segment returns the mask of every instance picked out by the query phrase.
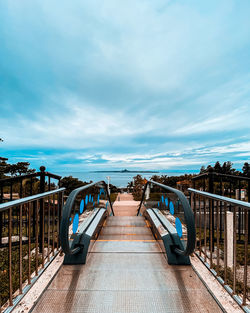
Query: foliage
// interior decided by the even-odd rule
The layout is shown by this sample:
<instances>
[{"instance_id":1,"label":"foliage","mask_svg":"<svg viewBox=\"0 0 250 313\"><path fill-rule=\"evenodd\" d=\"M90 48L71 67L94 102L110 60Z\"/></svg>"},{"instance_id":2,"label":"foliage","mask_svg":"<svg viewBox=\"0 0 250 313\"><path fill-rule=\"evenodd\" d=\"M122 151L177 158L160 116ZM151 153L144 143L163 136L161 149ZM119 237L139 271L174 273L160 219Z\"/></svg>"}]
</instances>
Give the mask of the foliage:
<instances>
[{"instance_id":1,"label":"foliage","mask_svg":"<svg viewBox=\"0 0 250 313\"><path fill-rule=\"evenodd\" d=\"M220 173L222 173L222 167L219 161L217 161L214 166L214 168L215 172Z\"/></svg>"},{"instance_id":2,"label":"foliage","mask_svg":"<svg viewBox=\"0 0 250 313\"><path fill-rule=\"evenodd\" d=\"M130 192L131 193L133 189L133 181L129 182L128 182L127 186L128 192Z\"/></svg>"},{"instance_id":3,"label":"foliage","mask_svg":"<svg viewBox=\"0 0 250 313\"><path fill-rule=\"evenodd\" d=\"M195 176L191 174L184 174L186 175L175 176L160 175L162 176L153 175L150 179L156 182L158 182L162 184L167 185L171 187L176 188L177 182L182 181L191 181L191 179ZM153 186L152 192L155 191L160 191L160 188L156 186Z\"/></svg>"},{"instance_id":4,"label":"foliage","mask_svg":"<svg viewBox=\"0 0 250 313\"><path fill-rule=\"evenodd\" d=\"M231 268L227 267L226 271L227 281L227 285L229 285L233 290L233 272ZM243 282L236 279L235 290L236 294L242 294L244 289L244 285ZM220 276L224 281L225 279L225 268L220 265L219 264L218 271L218 276ZM216 270L217 268L216 264L213 263L211 267L212 269ZM246 286L247 290L247 294L248 293L250 292L250 287L248 286Z\"/></svg>"},{"instance_id":5,"label":"foliage","mask_svg":"<svg viewBox=\"0 0 250 313\"><path fill-rule=\"evenodd\" d=\"M245 162L243 166L242 171L244 176L250 177L250 164L247 162Z\"/></svg>"},{"instance_id":6,"label":"foliage","mask_svg":"<svg viewBox=\"0 0 250 313\"><path fill-rule=\"evenodd\" d=\"M133 177L134 181L134 187L132 192L134 200L138 201L141 200L142 196L144 181L141 175L136 175L138 176Z\"/></svg>"},{"instance_id":7,"label":"foliage","mask_svg":"<svg viewBox=\"0 0 250 313\"><path fill-rule=\"evenodd\" d=\"M222 166L218 160L214 165L215 166L209 165L208 164L207 168L203 165L200 170L200 174L206 173L211 169L217 173L223 174L234 175L238 176L241 175L245 176L250 177L250 164L247 162L245 162L242 168L242 172L238 171L234 168L233 169L233 164L231 161L227 161L223 163L223 165Z\"/></svg>"},{"instance_id":8,"label":"foliage","mask_svg":"<svg viewBox=\"0 0 250 313\"><path fill-rule=\"evenodd\" d=\"M8 172L7 168L8 164L6 161L8 160L8 159L1 157L0 158L0 179L5 178L5 174L9 173Z\"/></svg>"},{"instance_id":9,"label":"foliage","mask_svg":"<svg viewBox=\"0 0 250 313\"><path fill-rule=\"evenodd\" d=\"M0 157L0 179L3 178L5 178L7 174L9 174L13 177L14 176L25 174L30 174L35 172L36 171L35 169L31 169L29 168L30 164L29 162L18 162L15 164L11 164L7 163L7 158Z\"/></svg>"},{"instance_id":10,"label":"foliage","mask_svg":"<svg viewBox=\"0 0 250 313\"><path fill-rule=\"evenodd\" d=\"M5 177L8 173L9 174L12 176L16 176L18 175L34 173L35 171L35 169L31 169L29 168L30 164L29 162L18 162L14 164L11 164L7 163L8 159L3 157L0 157L0 179ZM3 140L4 139L0 138L0 142L3 142Z\"/></svg>"},{"instance_id":11,"label":"foliage","mask_svg":"<svg viewBox=\"0 0 250 313\"><path fill-rule=\"evenodd\" d=\"M15 164L9 164L8 169L8 173L10 173L12 177L13 176L17 176L18 173L20 175L25 174L30 174L35 172L37 170L33 169L29 169L30 163L28 162L18 162Z\"/></svg>"},{"instance_id":12,"label":"foliage","mask_svg":"<svg viewBox=\"0 0 250 313\"><path fill-rule=\"evenodd\" d=\"M61 187L65 187L66 189L65 193L68 195L75 189L85 185L87 185L87 183L82 181L77 178L75 178L71 176L66 176L61 179L60 184Z\"/></svg>"},{"instance_id":13,"label":"foliage","mask_svg":"<svg viewBox=\"0 0 250 313\"><path fill-rule=\"evenodd\" d=\"M65 194L68 195L75 189L89 184L93 182L92 181L88 182L85 181L85 182L82 181L77 178L70 176L66 176L61 179L60 184L61 187L65 187L66 189ZM98 194L99 192L99 187L97 186L93 186L82 192L81 193L79 196L83 198L84 197L88 194ZM115 186L111 184L109 186L111 195L112 194L117 194L118 192L118 188Z\"/></svg>"},{"instance_id":14,"label":"foliage","mask_svg":"<svg viewBox=\"0 0 250 313\"><path fill-rule=\"evenodd\" d=\"M232 167L233 165L234 164L230 161L224 162L222 166L218 160L214 165L215 166L209 165L208 165L206 169L204 165L203 165L200 170L200 174L208 172L211 169L213 169L215 172L223 174L233 174L238 171Z\"/></svg>"},{"instance_id":15,"label":"foliage","mask_svg":"<svg viewBox=\"0 0 250 313\"><path fill-rule=\"evenodd\" d=\"M118 193L119 191L119 190L115 185L109 184L110 193L112 194L113 193Z\"/></svg>"},{"instance_id":16,"label":"foliage","mask_svg":"<svg viewBox=\"0 0 250 313\"><path fill-rule=\"evenodd\" d=\"M191 179L195 176L191 174L184 174L186 175L174 176L169 176L165 175L157 176L159 175L154 175L149 179L154 181L171 187L176 188L177 184L177 182L182 181L189 181L191 185ZM145 182L145 178L144 180L141 175L138 175L133 178L134 180L134 185L133 187L133 182L128 183L128 187L131 192L132 189L132 193L134 197L134 200L138 200L137 201L141 200L142 195ZM153 185L151 189L151 193L161 193L162 191L161 187L154 185Z\"/></svg>"},{"instance_id":17,"label":"foliage","mask_svg":"<svg viewBox=\"0 0 250 313\"><path fill-rule=\"evenodd\" d=\"M9 287L8 264L8 248L2 248L0 256L0 279L1 283L0 286L1 304L3 304L8 300L9 292ZM13 294L19 287L19 247L12 247L12 276L13 290ZM23 257L28 256L27 255L28 251L28 246L23 244L23 250L22 252L23 256L22 262L23 272L22 270L23 278L23 283L28 277L28 259ZM36 255L32 254L31 259L31 273L35 271L35 256ZM41 259L39 256L38 262L39 266L41 263ZM35 248L35 244L31 244L31 249Z\"/></svg>"},{"instance_id":18,"label":"foliage","mask_svg":"<svg viewBox=\"0 0 250 313\"><path fill-rule=\"evenodd\" d=\"M118 194L116 193L111 193L110 195L110 199L111 203L115 202L116 199Z\"/></svg>"}]
</instances>

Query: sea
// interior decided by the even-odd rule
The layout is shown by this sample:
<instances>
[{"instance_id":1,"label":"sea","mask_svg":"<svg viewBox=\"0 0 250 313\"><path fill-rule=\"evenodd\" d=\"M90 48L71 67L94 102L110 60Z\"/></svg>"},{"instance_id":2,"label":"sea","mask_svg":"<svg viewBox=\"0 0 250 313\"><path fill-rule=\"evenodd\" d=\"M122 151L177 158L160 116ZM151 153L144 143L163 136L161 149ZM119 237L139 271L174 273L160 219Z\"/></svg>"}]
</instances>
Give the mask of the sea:
<instances>
[{"instance_id":1,"label":"sea","mask_svg":"<svg viewBox=\"0 0 250 313\"><path fill-rule=\"evenodd\" d=\"M90 181L97 182L103 180L107 182L108 182L108 177L111 184L116 186L117 187L121 188L122 187L127 187L128 183L132 181L133 181L133 177L134 177L138 174L142 176L143 178L150 179L153 175L157 175L159 176L163 175L172 176L178 176L186 174L192 174L199 173L196 171L187 171L165 172L161 171L157 172L144 173L142 172L114 172L110 171L112 172L62 172L56 173L59 175L63 177L68 176L72 176L79 179L79 180L88 182Z\"/></svg>"}]
</instances>

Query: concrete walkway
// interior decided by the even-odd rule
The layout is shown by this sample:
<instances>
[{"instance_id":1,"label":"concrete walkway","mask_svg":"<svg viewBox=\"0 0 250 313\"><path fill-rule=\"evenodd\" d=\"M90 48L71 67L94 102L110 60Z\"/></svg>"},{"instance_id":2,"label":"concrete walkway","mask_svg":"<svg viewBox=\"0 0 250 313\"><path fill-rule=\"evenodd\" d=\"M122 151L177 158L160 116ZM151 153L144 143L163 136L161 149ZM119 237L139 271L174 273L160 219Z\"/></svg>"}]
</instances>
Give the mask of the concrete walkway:
<instances>
[{"instance_id":1,"label":"concrete walkway","mask_svg":"<svg viewBox=\"0 0 250 313\"><path fill-rule=\"evenodd\" d=\"M132 194L123 194L119 193L116 200L113 204L113 207L115 216L135 216L137 215L137 211L140 203L140 201L134 201L133 198Z\"/></svg>"},{"instance_id":2,"label":"concrete walkway","mask_svg":"<svg viewBox=\"0 0 250 313\"><path fill-rule=\"evenodd\" d=\"M33 312L38 313L107 313L202 313L219 313L221 310L193 270L191 266L169 266L164 255L143 216L109 216L106 221L89 255L86 265L63 265L54 279L42 296Z\"/></svg>"},{"instance_id":3,"label":"concrete walkway","mask_svg":"<svg viewBox=\"0 0 250 313\"><path fill-rule=\"evenodd\" d=\"M33 311L35 313L78 313L156 313L210 313L221 312L219 307L193 270L191 266L169 266L167 260L144 217L136 215L140 201L134 201L131 194L118 194L117 201L113 202L115 216L109 216L105 222L102 229L89 254L86 265L63 265L54 279L43 294Z\"/></svg>"}]
</instances>

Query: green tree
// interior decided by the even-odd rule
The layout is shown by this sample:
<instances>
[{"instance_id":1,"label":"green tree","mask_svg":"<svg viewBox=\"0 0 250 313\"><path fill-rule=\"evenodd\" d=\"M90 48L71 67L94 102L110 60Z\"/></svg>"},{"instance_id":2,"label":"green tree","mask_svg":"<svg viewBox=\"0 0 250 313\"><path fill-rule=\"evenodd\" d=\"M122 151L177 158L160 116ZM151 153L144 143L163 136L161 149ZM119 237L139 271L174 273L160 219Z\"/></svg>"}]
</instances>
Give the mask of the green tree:
<instances>
[{"instance_id":1,"label":"green tree","mask_svg":"<svg viewBox=\"0 0 250 313\"><path fill-rule=\"evenodd\" d=\"M5 177L8 173L9 174L12 176L16 176L18 175L34 173L36 171L35 169L31 169L29 168L30 164L29 162L20 162L13 164L11 164L7 163L8 159L9 158L0 157L0 179ZM0 142L3 142L3 140L4 139L0 138Z\"/></svg>"},{"instance_id":2,"label":"green tree","mask_svg":"<svg viewBox=\"0 0 250 313\"><path fill-rule=\"evenodd\" d=\"M250 177L250 164L247 162L245 162L242 168L243 175L249 177Z\"/></svg>"},{"instance_id":3,"label":"green tree","mask_svg":"<svg viewBox=\"0 0 250 313\"><path fill-rule=\"evenodd\" d=\"M204 165L203 165L200 170L200 174L202 174L206 172L206 169Z\"/></svg>"},{"instance_id":4,"label":"green tree","mask_svg":"<svg viewBox=\"0 0 250 313\"><path fill-rule=\"evenodd\" d=\"M134 200L138 201L141 200L143 189L143 183L144 181L141 175L138 174L137 176L133 177L134 181L134 185L132 195L133 193Z\"/></svg>"},{"instance_id":5,"label":"green tree","mask_svg":"<svg viewBox=\"0 0 250 313\"><path fill-rule=\"evenodd\" d=\"M217 161L214 166L214 171L217 173L222 173L222 167L219 161Z\"/></svg>"},{"instance_id":6,"label":"green tree","mask_svg":"<svg viewBox=\"0 0 250 313\"><path fill-rule=\"evenodd\" d=\"M4 178L5 177L5 173L6 175L9 171L9 164L7 163L8 159L6 158L0 157L0 179Z\"/></svg>"},{"instance_id":7,"label":"green tree","mask_svg":"<svg viewBox=\"0 0 250 313\"><path fill-rule=\"evenodd\" d=\"M77 178L75 178L71 176L66 176L68 177L63 177L60 182L61 187L65 187L66 189L66 193L69 194L70 194L70 192L79 187L86 185L88 183L85 183Z\"/></svg>"},{"instance_id":8,"label":"green tree","mask_svg":"<svg viewBox=\"0 0 250 313\"><path fill-rule=\"evenodd\" d=\"M230 161L226 161L228 162L224 162L222 166L222 173L225 174L233 174L235 171L232 166L234 164Z\"/></svg>"},{"instance_id":9,"label":"green tree","mask_svg":"<svg viewBox=\"0 0 250 313\"><path fill-rule=\"evenodd\" d=\"M35 169L29 169L30 163L28 162L19 162L15 164L10 164L8 169L11 176L17 176L18 174L21 175L30 174L35 172Z\"/></svg>"}]
</instances>

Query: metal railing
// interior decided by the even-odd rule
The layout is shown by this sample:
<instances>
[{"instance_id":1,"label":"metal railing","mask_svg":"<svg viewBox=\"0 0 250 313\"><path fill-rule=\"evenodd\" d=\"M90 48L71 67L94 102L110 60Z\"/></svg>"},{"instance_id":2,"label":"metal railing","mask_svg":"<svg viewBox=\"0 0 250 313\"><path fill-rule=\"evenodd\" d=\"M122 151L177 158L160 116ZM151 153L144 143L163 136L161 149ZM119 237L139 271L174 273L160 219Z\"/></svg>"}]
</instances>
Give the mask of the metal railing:
<instances>
[{"instance_id":1,"label":"metal railing","mask_svg":"<svg viewBox=\"0 0 250 313\"><path fill-rule=\"evenodd\" d=\"M177 248L175 248L175 253L186 256L190 255L194 250L195 246L195 233L196 235L195 229L194 216L192 210L191 210L189 202L184 194L179 190L154 181L148 181L145 186L143 192L141 201L139 206L137 215L139 215L145 196L146 191L147 189L151 184L159 187L166 191L171 193L175 195L176 199L176 205L178 202L178 207L180 207L179 203L180 203L184 214L184 221L186 226L187 232L187 240L185 250L181 250ZM166 210L170 205L171 202L173 206L173 202L168 201L168 205L164 204ZM158 202L159 208L160 206L160 202ZM170 213L173 215L175 214Z\"/></svg>"},{"instance_id":2,"label":"metal railing","mask_svg":"<svg viewBox=\"0 0 250 313\"><path fill-rule=\"evenodd\" d=\"M55 190L4 203L0 204L0 213L7 213L8 219L7 218L8 228L3 230L3 239L7 244L1 249L0 290L0 308L5 309L8 311L19 302L25 292L29 289L31 285L42 272L47 265L55 256L59 250L60 245L59 238L59 228L61 215L61 211L63 203L63 195L65 188L61 188ZM14 218L18 220L18 225L13 223ZM39 249L39 238L41 238L41 249ZM26 220L27 224L23 222Z\"/></svg>"},{"instance_id":3,"label":"metal railing","mask_svg":"<svg viewBox=\"0 0 250 313\"><path fill-rule=\"evenodd\" d=\"M18 193L18 198L22 198L24 197L33 195L38 193L37 190L40 193L47 191L45 189L49 191L52 189L52 179L57 180L59 187L61 176L45 171L47 169L43 166L40 167L40 172L37 172L29 174L21 175L0 179L0 203L6 202L14 200L14 192ZM38 188L34 186L36 182L40 182ZM4 191L8 191L7 197ZM23 185L25 181L25 186Z\"/></svg>"},{"instance_id":4,"label":"metal railing","mask_svg":"<svg viewBox=\"0 0 250 313\"><path fill-rule=\"evenodd\" d=\"M79 225L80 216L87 210L92 210L95 208L103 206L107 208L107 204L101 203L102 194L106 197L109 203L110 209L112 214L114 215L112 204L108 190L107 185L103 180L98 182L89 184L78 188L72 191L69 196L63 209L62 216L60 228L60 238L63 251L67 255L71 255L76 254L82 249L79 247L71 248L70 242L72 242L72 234L74 238ZM70 230L71 224L73 224L71 231Z\"/></svg>"},{"instance_id":5,"label":"metal railing","mask_svg":"<svg viewBox=\"0 0 250 313\"><path fill-rule=\"evenodd\" d=\"M212 194L217 194L222 196L226 196L230 198L235 198L239 200L242 200L250 202L250 177L228 174L226 174L215 172L213 168L211 168L206 172L198 175L192 178L192 188L197 190L197 189L208 192ZM242 218L238 218L239 240L241 240L241 222ZM250 244L250 213L248 219L248 224L249 228L248 233L248 240ZM239 212L239 216L243 213Z\"/></svg>"},{"instance_id":6,"label":"metal railing","mask_svg":"<svg viewBox=\"0 0 250 313\"><path fill-rule=\"evenodd\" d=\"M244 310L249 302L248 293L250 289L248 281L248 267L250 260L250 246L248 242L248 232L249 228L248 221L250 207L250 203L190 188L189 187L191 206L195 215L196 232L196 242L195 253L240 305ZM241 226L239 230L239 219L241 219L240 224Z\"/></svg>"},{"instance_id":7,"label":"metal railing","mask_svg":"<svg viewBox=\"0 0 250 313\"><path fill-rule=\"evenodd\" d=\"M25 197L40 193L44 193L45 191L49 191L56 188L56 187L60 187L60 182L61 176L56 175L45 171L46 167L42 166L40 168L40 172L32 173L33 174L22 175L0 179L0 203L4 203ZM8 217L5 211L0 213L0 247L5 247L2 239L4 230L8 225ZM19 222L17 218L19 212L13 212L13 226L18 227ZM54 179L57 183L57 185L52 182ZM41 237L39 241L41 247ZM27 224L26 219L23 222ZM41 223L39 226L42 227ZM40 218L41 221L41 215Z\"/></svg>"}]
</instances>

